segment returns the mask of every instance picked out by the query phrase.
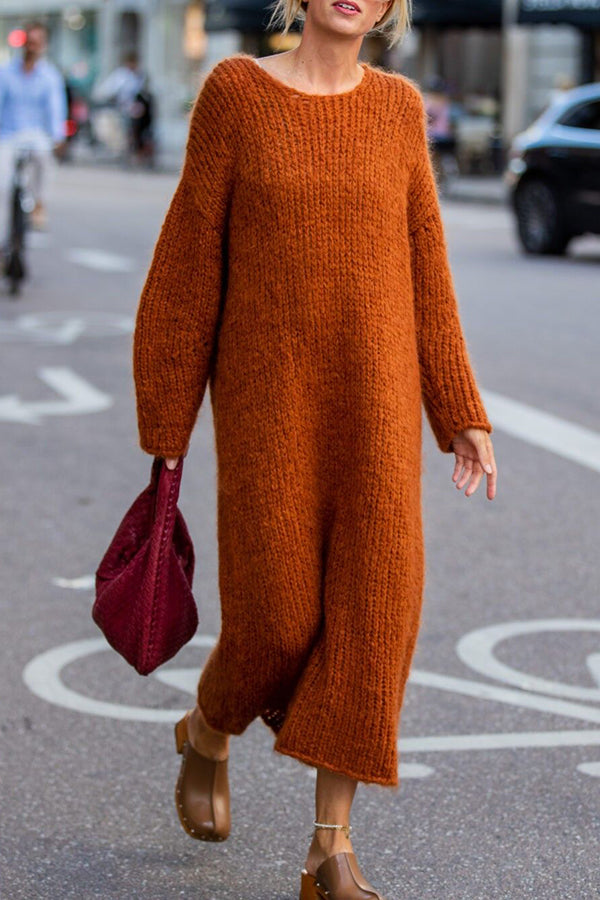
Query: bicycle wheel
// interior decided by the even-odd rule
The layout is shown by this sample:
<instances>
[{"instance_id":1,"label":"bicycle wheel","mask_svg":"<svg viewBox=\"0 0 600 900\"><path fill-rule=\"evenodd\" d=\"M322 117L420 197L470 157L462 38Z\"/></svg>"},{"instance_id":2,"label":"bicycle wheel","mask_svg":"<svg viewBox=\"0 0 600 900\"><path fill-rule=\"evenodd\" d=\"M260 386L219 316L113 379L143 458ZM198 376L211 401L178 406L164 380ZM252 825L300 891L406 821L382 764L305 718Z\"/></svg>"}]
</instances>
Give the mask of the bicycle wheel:
<instances>
[{"instance_id":1,"label":"bicycle wheel","mask_svg":"<svg viewBox=\"0 0 600 900\"><path fill-rule=\"evenodd\" d=\"M12 297L20 293L21 284L26 276L26 269L24 256L26 223L26 216L22 204L22 189L17 185L14 189L12 198L11 213L10 242L4 270L9 283L9 292Z\"/></svg>"}]
</instances>

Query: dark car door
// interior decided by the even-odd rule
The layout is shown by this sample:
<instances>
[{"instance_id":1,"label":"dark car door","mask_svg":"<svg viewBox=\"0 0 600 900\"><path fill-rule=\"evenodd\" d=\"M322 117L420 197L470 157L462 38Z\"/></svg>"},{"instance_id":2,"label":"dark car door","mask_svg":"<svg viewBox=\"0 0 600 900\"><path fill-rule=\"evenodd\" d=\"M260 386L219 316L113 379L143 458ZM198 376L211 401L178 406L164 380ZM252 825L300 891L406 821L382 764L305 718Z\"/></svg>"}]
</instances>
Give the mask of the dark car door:
<instances>
[{"instance_id":1,"label":"dark car door","mask_svg":"<svg viewBox=\"0 0 600 900\"><path fill-rule=\"evenodd\" d=\"M589 231L600 233L600 98L583 102L565 112L558 122L562 138L560 150L560 167L566 178L568 205L568 216L575 230L580 232Z\"/></svg>"}]
</instances>

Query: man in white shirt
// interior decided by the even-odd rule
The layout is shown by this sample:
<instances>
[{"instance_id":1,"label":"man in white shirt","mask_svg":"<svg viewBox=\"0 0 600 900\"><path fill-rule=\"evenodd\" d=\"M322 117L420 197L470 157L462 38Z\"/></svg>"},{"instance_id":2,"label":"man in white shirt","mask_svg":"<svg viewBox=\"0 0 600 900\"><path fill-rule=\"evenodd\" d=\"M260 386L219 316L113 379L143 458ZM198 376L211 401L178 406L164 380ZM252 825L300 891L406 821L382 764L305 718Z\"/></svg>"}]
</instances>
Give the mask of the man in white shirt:
<instances>
[{"instance_id":1,"label":"man in white shirt","mask_svg":"<svg viewBox=\"0 0 600 900\"><path fill-rule=\"evenodd\" d=\"M22 56L14 59L0 69L0 242L3 247L8 237L9 215L9 200L16 153L20 146L30 146L34 152L34 162L32 190L35 202L32 218L34 226L41 227L46 223L45 196L53 159L65 150L65 123L67 116L67 104L64 80L58 68L43 57L47 46L47 31L43 23L34 22L26 26L26 40Z\"/></svg>"}]
</instances>

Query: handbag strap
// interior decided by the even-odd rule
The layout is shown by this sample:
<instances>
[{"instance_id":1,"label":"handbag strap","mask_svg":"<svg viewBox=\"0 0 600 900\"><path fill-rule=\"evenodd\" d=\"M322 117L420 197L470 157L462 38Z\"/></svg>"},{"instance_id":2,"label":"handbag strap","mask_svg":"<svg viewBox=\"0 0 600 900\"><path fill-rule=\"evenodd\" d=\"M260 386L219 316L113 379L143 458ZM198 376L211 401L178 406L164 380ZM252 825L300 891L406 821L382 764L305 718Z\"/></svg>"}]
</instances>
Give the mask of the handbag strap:
<instances>
[{"instance_id":1,"label":"handbag strap","mask_svg":"<svg viewBox=\"0 0 600 900\"><path fill-rule=\"evenodd\" d=\"M183 465L183 457L180 457L176 466L174 469L169 469L166 465L164 458L156 456L153 461L151 473L151 486L155 496L155 500L153 513L155 517L158 508L162 508L171 507L176 504L179 496Z\"/></svg>"}]
</instances>

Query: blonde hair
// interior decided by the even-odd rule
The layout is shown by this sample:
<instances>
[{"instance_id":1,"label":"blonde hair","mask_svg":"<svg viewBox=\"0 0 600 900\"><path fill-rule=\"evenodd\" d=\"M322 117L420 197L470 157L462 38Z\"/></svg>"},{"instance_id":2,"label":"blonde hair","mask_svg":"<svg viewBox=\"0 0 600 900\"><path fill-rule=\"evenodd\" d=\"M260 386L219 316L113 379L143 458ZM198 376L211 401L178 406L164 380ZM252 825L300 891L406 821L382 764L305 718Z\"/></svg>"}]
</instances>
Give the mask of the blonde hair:
<instances>
[{"instance_id":1,"label":"blonde hair","mask_svg":"<svg viewBox=\"0 0 600 900\"><path fill-rule=\"evenodd\" d=\"M403 39L411 26L412 0L392 0L391 4L377 24L369 33L372 34L383 33L387 38L388 49ZM266 28L270 30L272 26L280 26L284 37L296 19L305 20L308 6L308 0L275 0L268 6L273 10Z\"/></svg>"}]
</instances>

